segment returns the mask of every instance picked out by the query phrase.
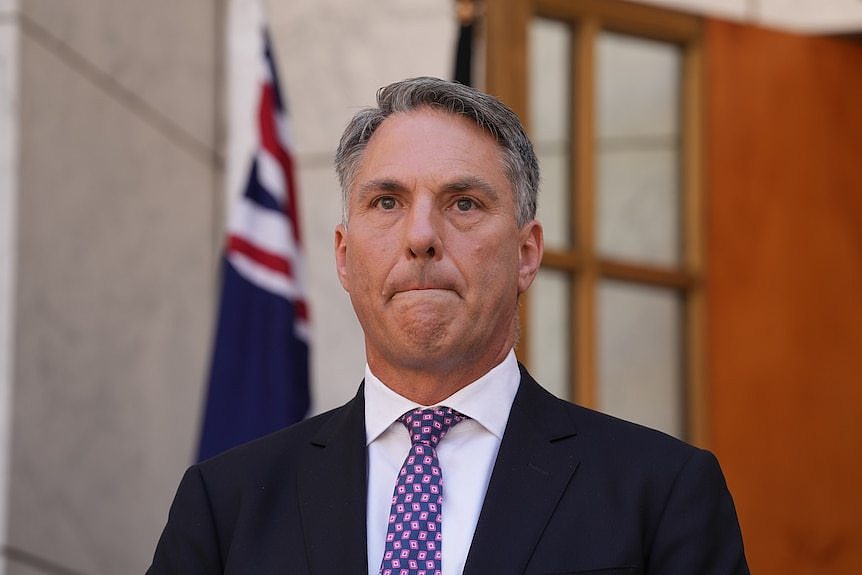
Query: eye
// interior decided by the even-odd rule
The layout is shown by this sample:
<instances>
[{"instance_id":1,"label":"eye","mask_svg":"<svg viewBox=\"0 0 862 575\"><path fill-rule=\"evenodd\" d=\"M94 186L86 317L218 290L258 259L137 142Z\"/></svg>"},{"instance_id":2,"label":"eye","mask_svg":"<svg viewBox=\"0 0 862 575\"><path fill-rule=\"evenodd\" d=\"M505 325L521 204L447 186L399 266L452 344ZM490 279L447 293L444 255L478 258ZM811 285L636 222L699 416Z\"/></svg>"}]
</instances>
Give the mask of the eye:
<instances>
[{"instance_id":1,"label":"eye","mask_svg":"<svg viewBox=\"0 0 862 575\"><path fill-rule=\"evenodd\" d=\"M383 196L378 198L374 201L374 205L384 210L394 210L397 206L397 202L395 198L390 196Z\"/></svg>"},{"instance_id":2,"label":"eye","mask_svg":"<svg viewBox=\"0 0 862 575\"><path fill-rule=\"evenodd\" d=\"M476 207L476 203L473 199L469 198L459 198L456 202L456 206L458 210L464 212L472 210Z\"/></svg>"}]
</instances>

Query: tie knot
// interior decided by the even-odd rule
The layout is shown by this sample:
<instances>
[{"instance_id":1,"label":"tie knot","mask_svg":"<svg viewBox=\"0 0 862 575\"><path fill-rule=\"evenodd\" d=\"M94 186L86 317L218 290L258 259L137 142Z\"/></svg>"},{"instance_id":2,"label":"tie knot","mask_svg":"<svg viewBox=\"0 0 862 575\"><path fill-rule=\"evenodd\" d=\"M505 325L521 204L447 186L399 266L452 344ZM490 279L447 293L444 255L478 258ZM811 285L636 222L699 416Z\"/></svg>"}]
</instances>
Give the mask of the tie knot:
<instances>
[{"instance_id":1,"label":"tie knot","mask_svg":"<svg viewBox=\"0 0 862 575\"><path fill-rule=\"evenodd\" d=\"M422 409L418 408L404 414L399 419L408 430L412 445L421 444L435 448L452 426L464 420L466 416L448 407L441 406L433 408Z\"/></svg>"}]
</instances>

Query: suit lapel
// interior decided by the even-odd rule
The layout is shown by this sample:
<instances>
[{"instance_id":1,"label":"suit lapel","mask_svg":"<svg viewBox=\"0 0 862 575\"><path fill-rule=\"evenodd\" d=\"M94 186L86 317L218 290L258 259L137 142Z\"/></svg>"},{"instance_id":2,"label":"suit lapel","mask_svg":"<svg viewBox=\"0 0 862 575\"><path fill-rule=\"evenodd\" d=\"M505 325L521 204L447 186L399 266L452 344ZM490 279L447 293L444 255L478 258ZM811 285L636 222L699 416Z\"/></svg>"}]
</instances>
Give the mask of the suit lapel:
<instances>
[{"instance_id":1,"label":"suit lapel","mask_svg":"<svg viewBox=\"0 0 862 575\"><path fill-rule=\"evenodd\" d=\"M537 543L578 464L570 444L576 433L575 426L563 404L536 383L521 366L521 383L513 404L464 570L465 574L493 573L499 575L523 573Z\"/></svg>"},{"instance_id":2,"label":"suit lapel","mask_svg":"<svg viewBox=\"0 0 862 575\"><path fill-rule=\"evenodd\" d=\"M309 565L312 574L344 573L367 573L366 518L367 474L363 387L361 386L355 398L336 412L312 439L308 447L310 451L299 474L299 501Z\"/></svg>"}]
</instances>

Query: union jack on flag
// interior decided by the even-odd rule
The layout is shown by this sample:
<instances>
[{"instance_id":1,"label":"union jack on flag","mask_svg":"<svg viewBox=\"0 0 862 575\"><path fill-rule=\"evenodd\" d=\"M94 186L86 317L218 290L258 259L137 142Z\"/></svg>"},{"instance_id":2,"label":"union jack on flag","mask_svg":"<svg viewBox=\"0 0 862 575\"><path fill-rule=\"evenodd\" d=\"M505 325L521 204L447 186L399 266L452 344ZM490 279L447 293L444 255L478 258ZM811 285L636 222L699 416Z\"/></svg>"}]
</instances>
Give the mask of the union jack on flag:
<instances>
[{"instance_id":1,"label":"union jack on flag","mask_svg":"<svg viewBox=\"0 0 862 575\"><path fill-rule=\"evenodd\" d=\"M291 150L292 134L280 91L268 35L264 29L259 107L257 117L258 142L243 194L232 207L227 230L220 309L198 457L202 461L231 447L300 421L306 414L310 406L308 356L309 338L309 318L304 289L304 272L297 201L296 170Z\"/></svg>"}]
</instances>

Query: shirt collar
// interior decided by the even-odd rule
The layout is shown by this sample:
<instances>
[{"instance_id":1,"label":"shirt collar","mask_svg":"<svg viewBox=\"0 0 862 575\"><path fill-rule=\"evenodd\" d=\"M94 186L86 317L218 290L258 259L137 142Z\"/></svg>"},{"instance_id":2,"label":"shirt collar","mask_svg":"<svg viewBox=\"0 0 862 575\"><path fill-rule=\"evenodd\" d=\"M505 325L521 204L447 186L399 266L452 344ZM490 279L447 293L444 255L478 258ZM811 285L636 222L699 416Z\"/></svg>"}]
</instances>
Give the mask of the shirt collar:
<instances>
[{"instance_id":1,"label":"shirt collar","mask_svg":"<svg viewBox=\"0 0 862 575\"><path fill-rule=\"evenodd\" d=\"M503 361L481 377L444 400L440 404L454 409L474 420L500 439L503 435L511 407L520 382L520 374L514 352L510 350ZM424 407L400 395L388 387L374 375L366 363L365 372L365 419L367 444L373 442L394 422L403 414L417 407Z\"/></svg>"}]
</instances>

